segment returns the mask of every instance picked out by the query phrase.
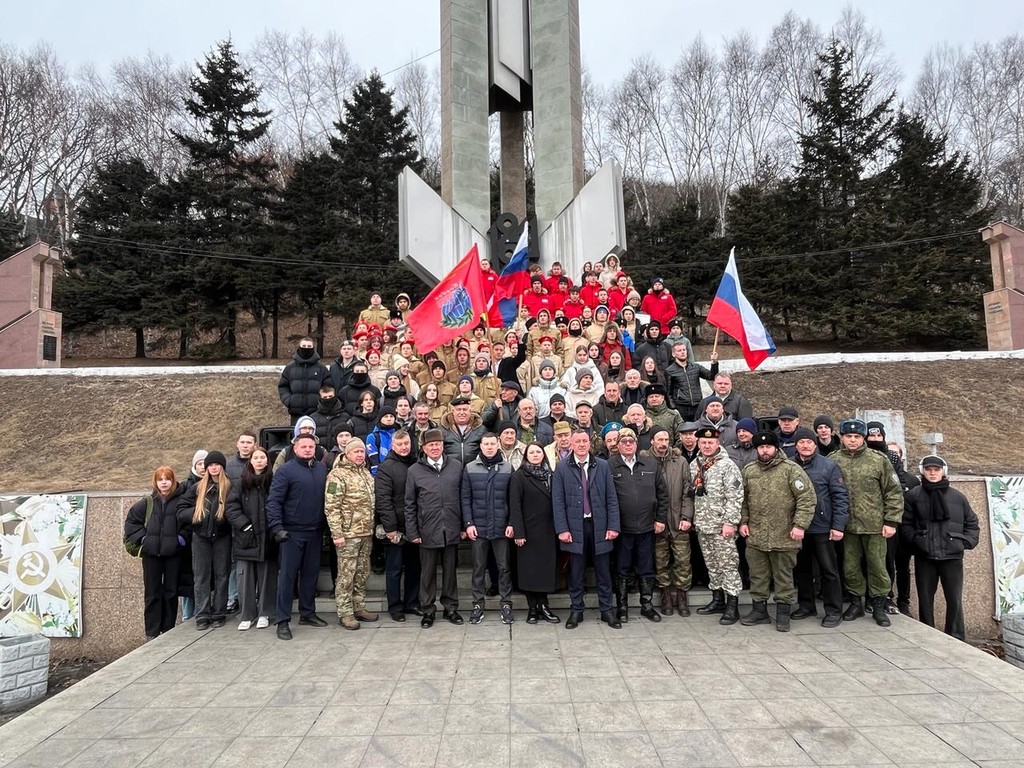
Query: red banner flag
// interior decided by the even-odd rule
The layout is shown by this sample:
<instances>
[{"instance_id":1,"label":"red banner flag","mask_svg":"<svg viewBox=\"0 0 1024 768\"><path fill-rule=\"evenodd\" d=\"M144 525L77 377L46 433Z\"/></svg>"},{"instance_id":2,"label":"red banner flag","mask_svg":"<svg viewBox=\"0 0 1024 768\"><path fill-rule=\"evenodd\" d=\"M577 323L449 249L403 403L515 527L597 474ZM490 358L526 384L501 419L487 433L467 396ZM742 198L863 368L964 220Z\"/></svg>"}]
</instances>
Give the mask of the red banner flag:
<instances>
[{"instance_id":1,"label":"red banner flag","mask_svg":"<svg viewBox=\"0 0 1024 768\"><path fill-rule=\"evenodd\" d=\"M454 268L407 317L407 322L418 349L421 353L430 351L472 329L480 322L480 316L486 312L486 301L477 245L475 244Z\"/></svg>"}]
</instances>

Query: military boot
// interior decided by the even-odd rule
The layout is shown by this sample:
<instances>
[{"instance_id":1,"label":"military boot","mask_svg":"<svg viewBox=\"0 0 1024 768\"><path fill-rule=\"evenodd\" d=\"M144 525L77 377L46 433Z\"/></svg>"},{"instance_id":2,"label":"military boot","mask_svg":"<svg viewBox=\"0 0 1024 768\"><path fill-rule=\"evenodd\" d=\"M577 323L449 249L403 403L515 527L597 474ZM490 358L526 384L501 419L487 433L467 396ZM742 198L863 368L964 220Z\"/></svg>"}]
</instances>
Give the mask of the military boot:
<instances>
[{"instance_id":1,"label":"military boot","mask_svg":"<svg viewBox=\"0 0 1024 768\"><path fill-rule=\"evenodd\" d=\"M640 579L640 589L641 615L651 621L657 623L661 621L662 617L654 607L653 604L654 578L646 577L645 578Z\"/></svg>"},{"instance_id":2,"label":"military boot","mask_svg":"<svg viewBox=\"0 0 1024 768\"><path fill-rule=\"evenodd\" d=\"M865 615L864 605L861 597L857 596L852 598L850 604L844 613L842 617L844 621L851 621L856 619Z\"/></svg>"},{"instance_id":3,"label":"military boot","mask_svg":"<svg viewBox=\"0 0 1024 768\"><path fill-rule=\"evenodd\" d=\"M620 577L615 580L616 616L619 622L628 623L628 581L624 578Z\"/></svg>"},{"instance_id":4,"label":"military boot","mask_svg":"<svg viewBox=\"0 0 1024 768\"><path fill-rule=\"evenodd\" d=\"M878 625L884 627L890 627L891 621L886 610L886 597L873 597L871 600L871 607L873 618Z\"/></svg>"},{"instance_id":5,"label":"military boot","mask_svg":"<svg viewBox=\"0 0 1024 768\"><path fill-rule=\"evenodd\" d=\"M697 613L702 615L723 613L726 607L725 603L724 590L716 589L712 593L712 598L710 602L704 606L697 609Z\"/></svg>"},{"instance_id":6,"label":"military boot","mask_svg":"<svg viewBox=\"0 0 1024 768\"><path fill-rule=\"evenodd\" d=\"M735 596L726 594L726 606L722 616L719 618L719 623L723 625L730 625L735 623L739 620L738 603L738 596Z\"/></svg>"},{"instance_id":7,"label":"military boot","mask_svg":"<svg viewBox=\"0 0 1024 768\"><path fill-rule=\"evenodd\" d=\"M690 616L690 609L688 603L688 594L686 590L677 587L674 591L675 602L674 600L676 611L680 617L686 617Z\"/></svg>"},{"instance_id":8,"label":"military boot","mask_svg":"<svg viewBox=\"0 0 1024 768\"><path fill-rule=\"evenodd\" d=\"M791 606L788 604L783 604L779 603L776 607L776 629L780 632L790 632L790 615Z\"/></svg>"},{"instance_id":9,"label":"military boot","mask_svg":"<svg viewBox=\"0 0 1024 768\"><path fill-rule=\"evenodd\" d=\"M674 591L672 587L666 586L661 588L660 605L661 613L666 616L671 616L674 612L673 602L674 600Z\"/></svg>"},{"instance_id":10,"label":"military boot","mask_svg":"<svg viewBox=\"0 0 1024 768\"><path fill-rule=\"evenodd\" d=\"M752 626L762 624L770 624L771 621L767 611L767 602L762 600L752 602L752 610L747 616L742 619L741 624L745 626Z\"/></svg>"}]
</instances>

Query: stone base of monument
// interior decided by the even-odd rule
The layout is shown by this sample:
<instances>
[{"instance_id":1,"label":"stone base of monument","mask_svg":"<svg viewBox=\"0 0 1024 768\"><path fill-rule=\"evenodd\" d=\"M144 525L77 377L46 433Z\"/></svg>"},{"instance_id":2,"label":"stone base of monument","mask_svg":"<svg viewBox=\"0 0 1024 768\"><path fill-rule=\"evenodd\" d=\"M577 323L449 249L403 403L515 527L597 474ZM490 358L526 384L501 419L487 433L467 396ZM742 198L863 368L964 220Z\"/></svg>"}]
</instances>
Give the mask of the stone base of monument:
<instances>
[{"instance_id":1,"label":"stone base of monument","mask_svg":"<svg viewBox=\"0 0 1024 768\"><path fill-rule=\"evenodd\" d=\"M1004 651L1006 661L1020 668L1024 668L1024 613L1004 614L1001 618Z\"/></svg>"},{"instance_id":2,"label":"stone base of monument","mask_svg":"<svg viewBox=\"0 0 1024 768\"><path fill-rule=\"evenodd\" d=\"M12 712L30 707L45 697L47 690L50 653L50 639L41 635L31 635L9 638L0 638L0 713Z\"/></svg>"}]
</instances>

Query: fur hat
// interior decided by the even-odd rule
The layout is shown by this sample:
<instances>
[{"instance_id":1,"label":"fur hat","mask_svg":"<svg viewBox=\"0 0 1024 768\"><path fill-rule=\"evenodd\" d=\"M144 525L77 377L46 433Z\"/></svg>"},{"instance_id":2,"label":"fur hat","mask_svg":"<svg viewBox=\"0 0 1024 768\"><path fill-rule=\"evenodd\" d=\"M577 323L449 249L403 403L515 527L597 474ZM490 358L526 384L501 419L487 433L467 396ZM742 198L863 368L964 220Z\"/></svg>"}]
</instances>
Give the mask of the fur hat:
<instances>
[{"instance_id":1,"label":"fur hat","mask_svg":"<svg viewBox=\"0 0 1024 768\"><path fill-rule=\"evenodd\" d=\"M772 431L760 431L753 436L752 443L753 447L768 446L772 446L776 448L780 448L780 443L778 435Z\"/></svg>"},{"instance_id":2,"label":"fur hat","mask_svg":"<svg viewBox=\"0 0 1024 768\"><path fill-rule=\"evenodd\" d=\"M422 443L420 443L424 446L432 442L444 442L444 434L442 430L434 428L426 430L423 434Z\"/></svg>"}]
</instances>

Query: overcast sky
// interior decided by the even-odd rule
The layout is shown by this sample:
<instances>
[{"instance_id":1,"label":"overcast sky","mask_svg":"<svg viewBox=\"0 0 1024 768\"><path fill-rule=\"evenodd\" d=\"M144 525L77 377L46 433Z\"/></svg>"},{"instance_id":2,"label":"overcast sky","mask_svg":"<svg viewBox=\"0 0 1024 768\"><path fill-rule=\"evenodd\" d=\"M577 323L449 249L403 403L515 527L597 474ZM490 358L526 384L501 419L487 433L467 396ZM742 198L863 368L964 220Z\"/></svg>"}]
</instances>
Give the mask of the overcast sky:
<instances>
[{"instance_id":1,"label":"overcast sky","mask_svg":"<svg viewBox=\"0 0 1024 768\"><path fill-rule=\"evenodd\" d=\"M41 40L49 42L72 68L91 62L104 72L116 59L144 55L150 50L190 64L198 60L220 39L230 35L243 51L267 28L297 32L303 28L316 33L332 28L343 36L356 64L386 72L439 47L439 3L435 0L220 0L51 0L38 3L5 3L0 41L24 49ZM763 41L789 8L827 29L838 19L844 3L825 0L793 0L786 2L748 0L579 0L583 61L597 83L610 84L623 75L632 59L648 53L667 66L675 61L682 46L699 33L712 45L744 28ZM940 41L966 45L1024 31L1024 11L1019 0L856 0L871 26L879 28L909 83L928 49ZM424 61L432 68L438 64L436 54Z\"/></svg>"}]
</instances>

